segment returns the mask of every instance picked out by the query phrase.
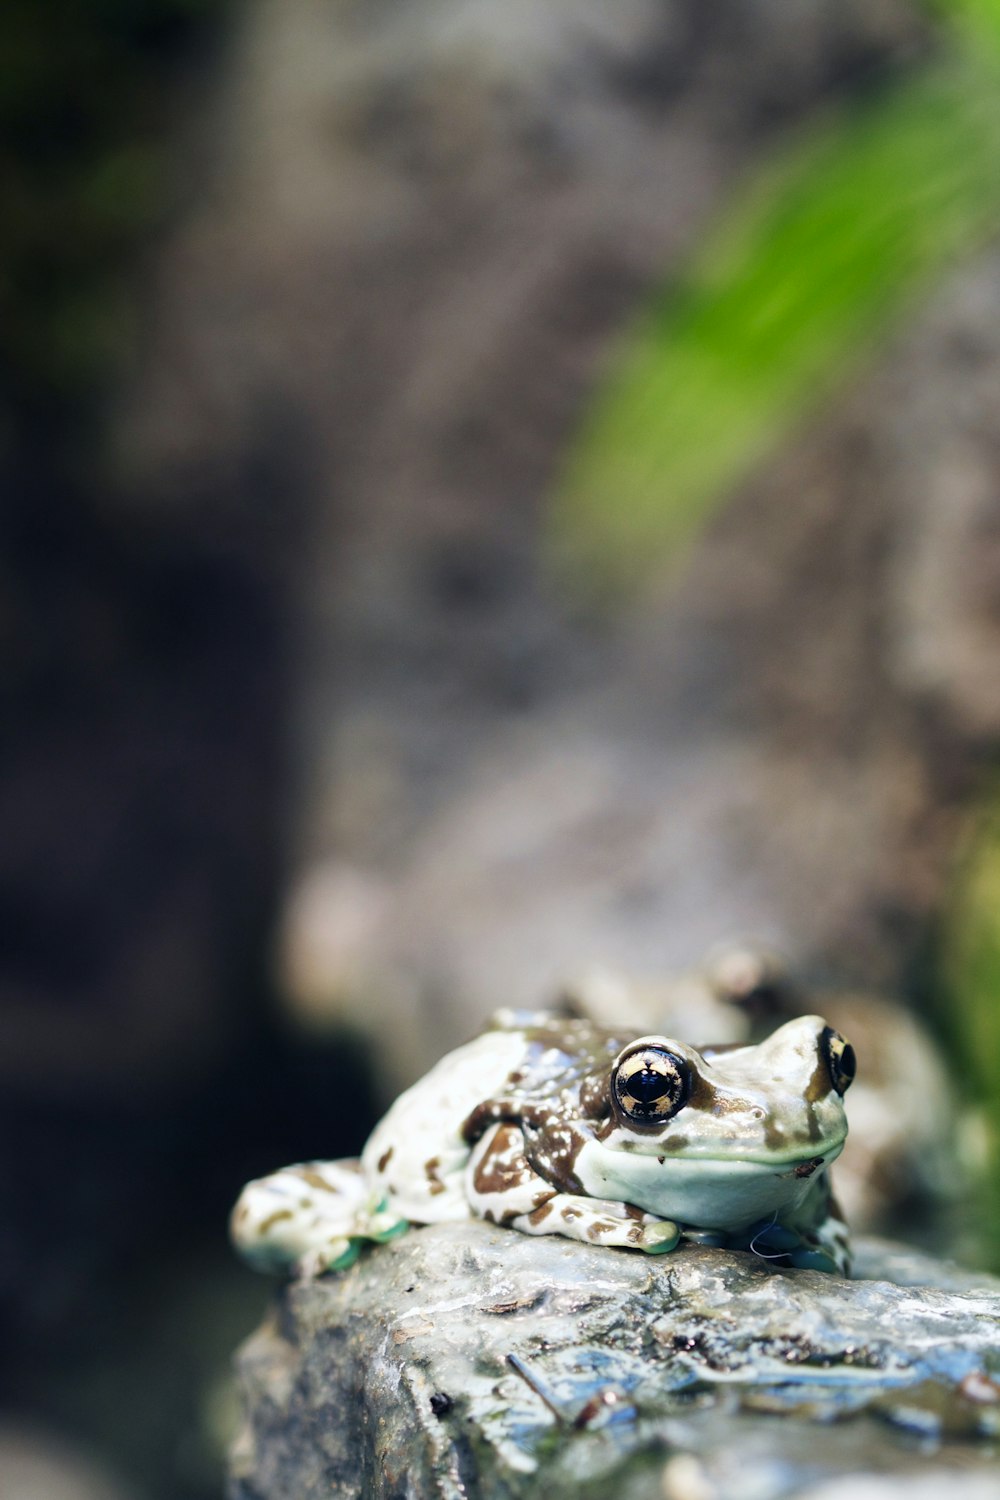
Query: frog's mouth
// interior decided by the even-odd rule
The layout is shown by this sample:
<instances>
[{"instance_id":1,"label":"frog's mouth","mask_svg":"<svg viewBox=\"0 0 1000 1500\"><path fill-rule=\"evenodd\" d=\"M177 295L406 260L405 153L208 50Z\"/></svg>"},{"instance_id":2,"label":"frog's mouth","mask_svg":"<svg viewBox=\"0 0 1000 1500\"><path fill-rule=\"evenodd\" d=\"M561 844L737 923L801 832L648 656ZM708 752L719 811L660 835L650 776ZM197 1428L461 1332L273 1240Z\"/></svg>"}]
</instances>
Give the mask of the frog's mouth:
<instances>
[{"instance_id":1,"label":"frog's mouth","mask_svg":"<svg viewBox=\"0 0 1000 1500\"><path fill-rule=\"evenodd\" d=\"M589 1196L631 1203L646 1211L697 1228L737 1230L764 1217L798 1207L814 1185L817 1174L840 1155L844 1142L844 1137L811 1146L809 1154L763 1159L734 1155L723 1158L644 1155L611 1150L593 1138L580 1149L574 1172Z\"/></svg>"}]
</instances>

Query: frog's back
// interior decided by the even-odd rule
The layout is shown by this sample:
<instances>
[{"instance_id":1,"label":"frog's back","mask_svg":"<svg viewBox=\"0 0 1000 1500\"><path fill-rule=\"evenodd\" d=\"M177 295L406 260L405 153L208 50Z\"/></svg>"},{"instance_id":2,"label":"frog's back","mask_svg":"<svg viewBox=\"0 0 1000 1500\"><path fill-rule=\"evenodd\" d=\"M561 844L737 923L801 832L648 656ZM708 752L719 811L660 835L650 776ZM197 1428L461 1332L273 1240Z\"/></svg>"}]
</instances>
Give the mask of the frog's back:
<instances>
[{"instance_id":1,"label":"frog's back","mask_svg":"<svg viewBox=\"0 0 1000 1500\"><path fill-rule=\"evenodd\" d=\"M388 1193L401 1214L417 1223L467 1218L469 1211L465 1195L463 1175L471 1147L462 1134L463 1124L483 1100L502 1096L509 1079L526 1056L527 1040L521 1028L491 1029L448 1055L396 1100L370 1136L361 1157L366 1177Z\"/></svg>"}]
</instances>

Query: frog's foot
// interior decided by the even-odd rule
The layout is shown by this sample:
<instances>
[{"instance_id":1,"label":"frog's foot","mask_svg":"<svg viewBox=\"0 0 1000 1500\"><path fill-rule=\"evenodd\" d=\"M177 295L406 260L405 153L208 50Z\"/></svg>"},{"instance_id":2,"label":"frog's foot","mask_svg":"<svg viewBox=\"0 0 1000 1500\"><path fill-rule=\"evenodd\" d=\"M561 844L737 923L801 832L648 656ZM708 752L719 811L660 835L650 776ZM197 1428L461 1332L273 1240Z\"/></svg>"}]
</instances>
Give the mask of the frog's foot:
<instances>
[{"instance_id":1,"label":"frog's foot","mask_svg":"<svg viewBox=\"0 0 1000 1500\"><path fill-rule=\"evenodd\" d=\"M554 1233L589 1243L641 1250L649 1254L661 1254L674 1249L680 1237L680 1228L674 1222L655 1219L650 1215L632 1216L625 1205L617 1202L555 1192L529 1213L502 1220L522 1231L535 1234Z\"/></svg>"},{"instance_id":2,"label":"frog's foot","mask_svg":"<svg viewBox=\"0 0 1000 1500\"><path fill-rule=\"evenodd\" d=\"M662 1253L673 1249L681 1235L678 1226L620 1202L558 1191L537 1172L528 1159L523 1131L517 1125L502 1121L484 1134L468 1160L466 1193L473 1212L487 1220L531 1234L558 1234L585 1242Z\"/></svg>"},{"instance_id":3,"label":"frog's foot","mask_svg":"<svg viewBox=\"0 0 1000 1500\"><path fill-rule=\"evenodd\" d=\"M801 1247L790 1263L799 1267L832 1271L846 1277L851 1275L851 1257L850 1234L835 1198L831 1194L827 1214L815 1230L803 1234Z\"/></svg>"},{"instance_id":4,"label":"frog's foot","mask_svg":"<svg viewBox=\"0 0 1000 1500\"><path fill-rule=\"evenodd\" d=\"M238 1251L254 1268L307 1277L351 1265L364 1241L382 1242L402 1232L408 1225L371 1187L356 1161L299 1163L246 1185L231 1216L231 1236Z\"/></svg>"},{"instance_id":5,"label":"frog's foot","mask_svg":"<svg viewBox=\"0 0 1000 1500\"><path fill-rule=\"evenodd\" d=\"M846 1226L836 1213L832 1213L816 1228L801 1228L770 1220L753 1226L737 1241L730 1241L731 1247L748 1249L754 1254L775 1264L840 1274L846 1277L850 1272L850 1244Z\"/></svg>"}]
</instances>

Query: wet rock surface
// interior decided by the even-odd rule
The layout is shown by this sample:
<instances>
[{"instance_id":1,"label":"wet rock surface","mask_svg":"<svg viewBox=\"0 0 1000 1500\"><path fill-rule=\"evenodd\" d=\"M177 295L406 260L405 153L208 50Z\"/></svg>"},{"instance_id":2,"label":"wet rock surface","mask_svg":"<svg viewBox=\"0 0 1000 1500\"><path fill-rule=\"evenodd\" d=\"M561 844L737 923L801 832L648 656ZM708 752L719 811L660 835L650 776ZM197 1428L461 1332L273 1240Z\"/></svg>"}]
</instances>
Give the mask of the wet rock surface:
<instances>
[{"instance_id":1,"label":"wet rock surface","mask_svg":"<svg viewBox=\"0 0 1000 1500\"><path fill-rule=\"evenodd\" d=\"M873 1240L861 1243L854 1280L770 1268L744 1255L691 1247L657 1260L546 1237L532 1238L476 1222L423 1228L365 1257L346 1274L287 1288L266 1325L247 1342L238 1358L247 1418L231 1460L230 1500L301 1500L314 1495L401 1497L623 1496L627 1500L806 1500L930 1493L929 1485L971 1498L1000 1493L1000 1385L1000 1280Z\"/></svg>"}]
</instances>

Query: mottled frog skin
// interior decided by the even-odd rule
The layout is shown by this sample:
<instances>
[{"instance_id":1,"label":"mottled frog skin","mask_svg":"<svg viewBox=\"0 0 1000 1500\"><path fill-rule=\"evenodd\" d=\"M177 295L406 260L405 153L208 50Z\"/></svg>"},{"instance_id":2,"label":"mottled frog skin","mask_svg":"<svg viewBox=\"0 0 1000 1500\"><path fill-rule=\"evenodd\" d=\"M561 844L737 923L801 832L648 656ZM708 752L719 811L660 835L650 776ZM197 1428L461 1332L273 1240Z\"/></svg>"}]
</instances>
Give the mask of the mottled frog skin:
<instances>
[{"instance_id":1,"label":"mottled frog skin","mask_svg":"<svg viewBox=\"0 0 1000 1500\"><path fill-rule=\"evenodd\" d=\"M412 1225L477 1217L530 1234L555 1233L593 1243L662 1254L683 1239L747 1250L775 1263L848 1273L848 1235L831 1194L828 1169L843 1147L847 1130L842 1097L855 1073L852 1047L817 1015L793 1019L757 1045L697 1049L672 1038L619 1034L582 1019L503 1011L480 1037L453 1052L397 1100L371 1135L359 1160L296 1165L248 1184L233 1212L232 1233L237 1249L256 1267L309 1276L350 1264L365 1241L384 1241Z\"/></svg>"}]
</instances>

